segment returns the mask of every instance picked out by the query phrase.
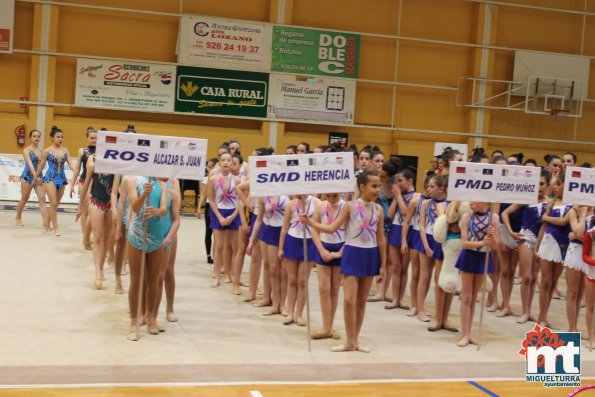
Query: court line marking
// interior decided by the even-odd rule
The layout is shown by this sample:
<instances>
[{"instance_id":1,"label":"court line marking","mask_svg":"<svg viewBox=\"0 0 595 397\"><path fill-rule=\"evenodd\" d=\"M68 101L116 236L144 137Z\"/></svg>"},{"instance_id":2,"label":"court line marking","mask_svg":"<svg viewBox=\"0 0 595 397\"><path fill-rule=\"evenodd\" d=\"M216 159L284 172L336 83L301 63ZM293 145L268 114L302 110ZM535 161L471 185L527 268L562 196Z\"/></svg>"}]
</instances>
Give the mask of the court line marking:
<instances>
[{"instance_id":1,"label":"court line marking","mask_svg":"<svg viewBox=\"0 0 595 397\"><path fill-rule=\"evenodd\" d=\"M487 394L492 397L499 397L498 395L486 388L476 382L472 381L468 381L467 383L473 386Z\"/></svg>"},{"instance_id":2,"label":"court line marking","mask_svg":"<svg viewBox=\"0 0 595 397\"><path fill-rule=\"evenodd\" d=\"M260 391L252 391L248 392L250 393L252 397L264 397L261 393Z\"/></svg>"},{"instance_id":3,"label":"court line marking","mask_svg":"<svg viewBox=\"0 0 595 397\"><path fill-rule=\"evenodd\" d=\"M191 387L214 386L242 386L265 385L329 385L352 384L370 384L393 383L435 383L456 382L465 383L470 381L464 378L447 378L445 379L435 378L429 379L382 379L360 380L320 381L264 381L260 382L256 381L236 382L182 382L160 383L92 383L70 384L35 384L31 385L21 384L10 385L4 384L0 385L0 389L24 389L28 388L32 389L45 388L97 388L120 387ZM474 381L481 382L515 381L522 382L526 379L522 377L520 378L478 378ZM581 380L595 380L595 376L587 377L582 376Z\"/></svg>"}]
</instances>

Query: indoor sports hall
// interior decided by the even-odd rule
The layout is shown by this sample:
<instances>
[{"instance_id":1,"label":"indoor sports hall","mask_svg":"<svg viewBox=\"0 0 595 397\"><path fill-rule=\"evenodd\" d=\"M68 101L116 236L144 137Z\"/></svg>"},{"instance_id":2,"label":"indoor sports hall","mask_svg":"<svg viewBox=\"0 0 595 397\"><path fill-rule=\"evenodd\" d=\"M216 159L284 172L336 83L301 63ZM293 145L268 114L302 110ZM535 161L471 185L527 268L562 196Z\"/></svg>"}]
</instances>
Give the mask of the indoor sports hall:
<instances>
[{"instance_id":1,"label":"indoor sports hall","mask_svg":"<svg viewBox=\"0 0 595 397\"><path fill-rule=\"evenodd\" d=\"M595 65L595 0L0 0L0 281L0 396L173 396L595 396L595 320Z\"/></svg>"}]
</instances>

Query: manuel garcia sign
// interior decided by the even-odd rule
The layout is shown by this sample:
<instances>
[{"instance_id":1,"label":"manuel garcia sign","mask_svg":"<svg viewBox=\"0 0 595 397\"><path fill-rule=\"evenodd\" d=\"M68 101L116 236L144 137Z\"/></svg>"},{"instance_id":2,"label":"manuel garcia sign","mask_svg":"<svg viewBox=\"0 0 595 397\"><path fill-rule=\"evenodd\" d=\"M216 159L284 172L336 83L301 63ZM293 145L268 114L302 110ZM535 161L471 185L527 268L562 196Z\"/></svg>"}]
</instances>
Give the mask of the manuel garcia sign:
<instances>
[{"instance_id":1,"label":"manuel garcia sign","mask_svg":"<svg viewBox=\"0 0 595 397\"><path fill-rule=\"evenodd\" d=\"M275 26L273 30L273 38L271 70L282 72L311 74L351 78L358 78L358 65L360 36L355 34L280 26Z\"/></svg>"},{"instance_id":2,"label":"manuel garcia sign","mask_svg":"<svg viewBox=\"0 0 595 397\"><path fill-rule=\"evenodd\" d=\"M235 71L188 67L178 67L177 71L178 75L176 91L175 112L184 112L233 115L253 117L266 117L266 111L268 84L268 74L264 73Z\"/></svg>"}]
</instances>

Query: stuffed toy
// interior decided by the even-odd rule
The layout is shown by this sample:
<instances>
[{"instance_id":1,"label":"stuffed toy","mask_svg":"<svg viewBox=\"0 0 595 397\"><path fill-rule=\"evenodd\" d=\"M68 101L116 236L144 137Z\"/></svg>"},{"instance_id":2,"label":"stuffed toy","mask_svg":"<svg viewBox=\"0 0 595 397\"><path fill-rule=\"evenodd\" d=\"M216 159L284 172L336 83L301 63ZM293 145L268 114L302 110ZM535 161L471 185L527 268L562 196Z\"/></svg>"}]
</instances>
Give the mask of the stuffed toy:
<instances>
[{"instance_id":1,"label":"stuffed toy","mask_svg":"<svg viewBox=\"0 0 595 397\"><path fill-rule=\"evenodd\" d=\"M471 214L472 212L468 202L454 201L447 208L446 214L438 217L434 225L433 232L434 239L438 242L442 244L444 258L438 282L439 286L447 293L454 293L461 290L461 283L459 271L455 266L456 261L462 249L462 240L459 238L447 239L449 225L457 224L465 213ZM489 276L486 279L486 290L491 291L493 286Z\"/></svg>"}]
</instances>

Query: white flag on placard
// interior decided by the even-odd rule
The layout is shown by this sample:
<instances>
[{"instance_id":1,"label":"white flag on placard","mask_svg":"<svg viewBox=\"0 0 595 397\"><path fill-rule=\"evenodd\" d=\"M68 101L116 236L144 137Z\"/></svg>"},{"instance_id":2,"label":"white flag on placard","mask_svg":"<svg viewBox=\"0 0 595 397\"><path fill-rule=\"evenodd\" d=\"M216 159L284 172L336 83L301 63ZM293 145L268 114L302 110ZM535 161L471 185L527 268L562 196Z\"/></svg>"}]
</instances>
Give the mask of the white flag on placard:
<instances>
[{"instance_id":1,"label":"white flag on placard","mask_svg":"<svg viewBox=\"0 0 595 397\"><path fill-rule=\"evenodd\" d=\"M249 156L250 182L250 194L254 197L277 195L310 194L354 191L355 185L353 158L350 152L326 153L291 155L259 156Z\"/></svg>"},{"instance_id":2,"label":"white flag on placard","mask_svg":"<svg viewBox=\"0 0 595 397\"><path fill-rule=\"evenodd\" d=\"M568 167L566 168L563 200L565 203L581 205L595 206L595 169L578 167Z\"/></svg>"},{"instance_id":3,"label":"white flag on placard","mask_svg":"<svg viewBox=\"0 0 595 397\"><path fill-rule=\"evenodd\" d=\"M202 139L128 133L105 131L98 131L95 170L104 173L160 177L197 180L202 180L205 175L205 169L208 140Z\"/></svg>"},{"instance_id":4,"label":"white flag on placard","mask_svg":"<svg viewBox=\"0 0 595 397\"><path fill-rule=\"evenodd\" d=\"M533 204L537 203L541 170L536 167L490 164L463 162L450 162L449 179L447 195L449 200L456 200L503 203Z\"/></svg>"}]
</instances>

